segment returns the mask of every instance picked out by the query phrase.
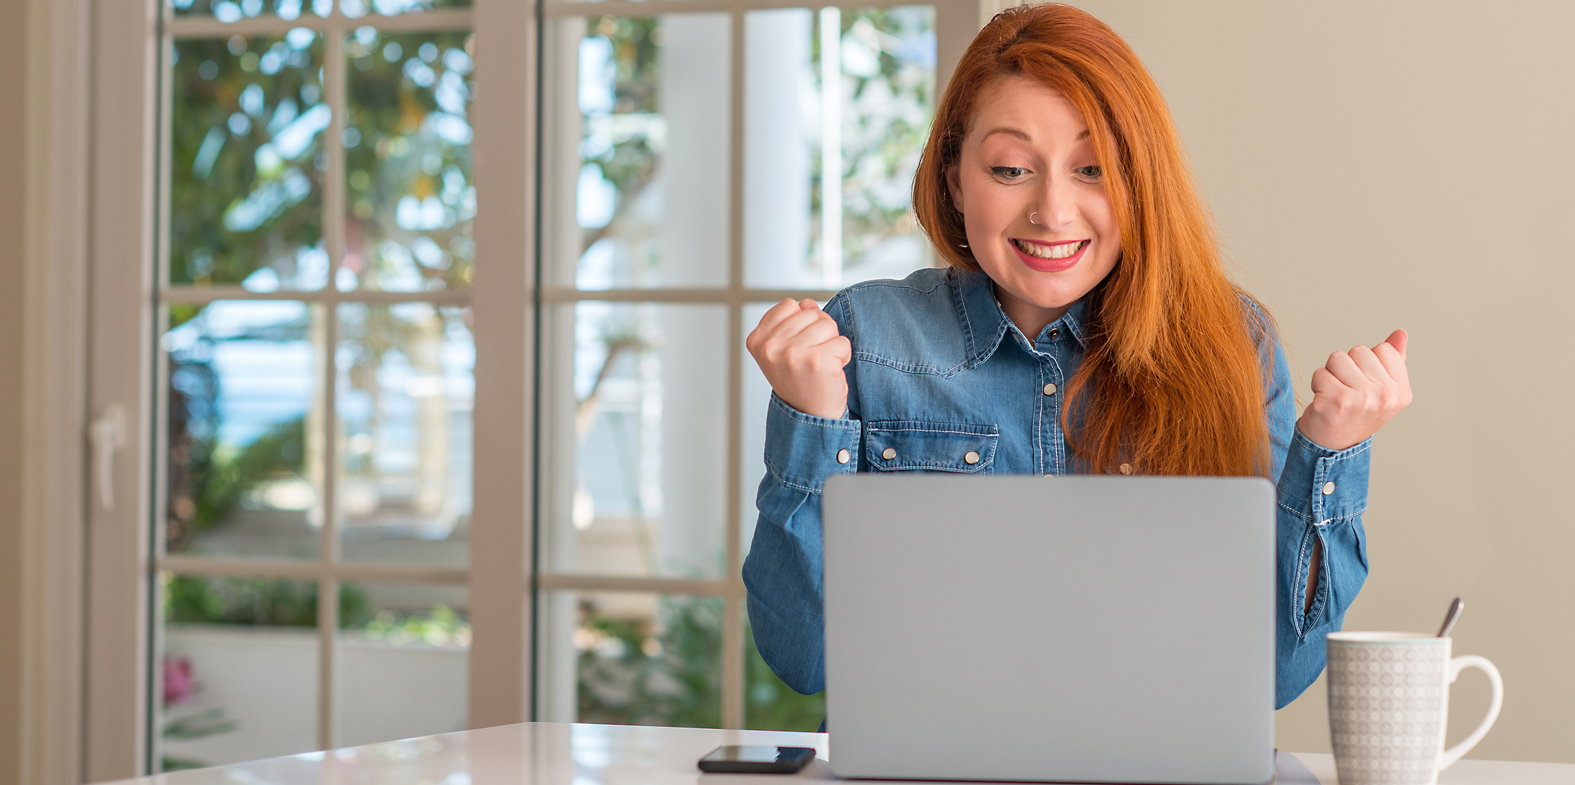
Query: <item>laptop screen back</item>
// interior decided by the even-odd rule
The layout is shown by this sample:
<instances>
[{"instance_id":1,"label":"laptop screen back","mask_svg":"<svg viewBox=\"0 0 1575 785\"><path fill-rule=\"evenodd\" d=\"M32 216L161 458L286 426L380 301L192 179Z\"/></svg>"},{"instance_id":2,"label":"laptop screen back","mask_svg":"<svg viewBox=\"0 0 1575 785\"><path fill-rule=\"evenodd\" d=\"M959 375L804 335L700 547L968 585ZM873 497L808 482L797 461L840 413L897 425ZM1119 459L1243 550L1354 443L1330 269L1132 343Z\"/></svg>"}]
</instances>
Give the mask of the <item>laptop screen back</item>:
<instances>
[{"instance_id":1,"label":"laptop screen back","mask_svg":"<svg viewBox=\"0 0 1575 785\"><path fill-rule=\"evenodd\" d=\"M835 773L849 777L1106 782L1265 782L1273 777L1275 488L1259 478L1179 478L892 475L863 474L829 479L824 498L827 701Z\"/></svg>"}]
</instances>

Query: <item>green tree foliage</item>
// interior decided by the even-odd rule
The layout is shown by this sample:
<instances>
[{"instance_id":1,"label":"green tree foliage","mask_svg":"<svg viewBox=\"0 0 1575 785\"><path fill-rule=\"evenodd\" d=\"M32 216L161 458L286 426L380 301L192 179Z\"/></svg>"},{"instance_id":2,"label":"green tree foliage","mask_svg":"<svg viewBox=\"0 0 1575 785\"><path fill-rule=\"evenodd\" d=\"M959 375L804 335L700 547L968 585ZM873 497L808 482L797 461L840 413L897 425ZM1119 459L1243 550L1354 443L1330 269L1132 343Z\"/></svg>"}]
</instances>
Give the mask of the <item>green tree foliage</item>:
<instances>
[{"instance_id":1,"label":"green tree foliage","mask_svg":"<svg viewBox=\"0 0 1575 785\"><path fill-rule=\"evenodd\" d=\"M270 267L287 286L301 277L299 266L318 257L302 254L318 245L322 235L321 176L328 163L320 140L328 118L320 77L323 49L321 37L301 30L284 36L181 39L171 49L170 212L169 277L173 284L239 284L259 269ZM326 279L326 265L316 274Z\"/></svg>"},{"instance_id":2,"label":"green tree foliage","mask_svg":"<svg viewBox=\"0 0 1575 785\"><path fill-rule=\"evenodd\" d=\"M578 656L578 720L584 722L705 727L719 727L722 696L720 686L723 604L719 598L693 597L661 597L655 619L619 617L601 611L594 600L581 601L578 641L585 646ZM817 730L824 715L824 694L801 696L782 683L761 660L746 627L746 723L749 728L807 731Z\"/></svg>"},{"instance_id":3,"label":"green tree foliage","mask_svg":"<svg viewBox=\"0 0 1575 785\"><path fill-rule=\"evenodd\" d=\"M318 618L318 583L275 579L191 576L174 576L164 586L165 620L177 624L223 624L257 626L316 627ZM339 586L339 628L362 628L377 616L364 590L351 582Z\"/></svg>"},{"instance_id":4,"label":"green tree foliage","mask_svg":"<svg viewBox=\"0 0 1575 785\"><path fill-rule=\"evenodd\" d=\"M474 250L471 229L476 207L472 171L468 107L474 93L474 36L463 32L381 34L367 26L346 37L344 47L350 63L344 143L347 180L346 269L360 277L360 288L416 291L463 287L470 285Z\"/></svg>"}]
</instances>

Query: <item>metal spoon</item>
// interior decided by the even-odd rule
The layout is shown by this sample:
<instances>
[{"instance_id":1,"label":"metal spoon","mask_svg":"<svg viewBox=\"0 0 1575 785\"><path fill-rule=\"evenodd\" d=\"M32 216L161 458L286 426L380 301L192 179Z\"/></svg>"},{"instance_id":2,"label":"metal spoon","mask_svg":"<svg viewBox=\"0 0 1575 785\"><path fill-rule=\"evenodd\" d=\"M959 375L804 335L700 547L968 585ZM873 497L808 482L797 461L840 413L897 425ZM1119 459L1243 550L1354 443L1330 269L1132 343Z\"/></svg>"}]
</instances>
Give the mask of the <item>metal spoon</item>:
<instances>
[{"instance_id":1,"label":"metal spoon","mask_svg":"<svg viewBox=\"0 0 1575 785\"><path fill-rule=\"evenodd\" d=\"M1463 600L1457 596L1452 602L1449 608L1444 621L1436 637L1446 637L1456 622L1460 613L1463 609Z\"/></svg>"}]
</instances>

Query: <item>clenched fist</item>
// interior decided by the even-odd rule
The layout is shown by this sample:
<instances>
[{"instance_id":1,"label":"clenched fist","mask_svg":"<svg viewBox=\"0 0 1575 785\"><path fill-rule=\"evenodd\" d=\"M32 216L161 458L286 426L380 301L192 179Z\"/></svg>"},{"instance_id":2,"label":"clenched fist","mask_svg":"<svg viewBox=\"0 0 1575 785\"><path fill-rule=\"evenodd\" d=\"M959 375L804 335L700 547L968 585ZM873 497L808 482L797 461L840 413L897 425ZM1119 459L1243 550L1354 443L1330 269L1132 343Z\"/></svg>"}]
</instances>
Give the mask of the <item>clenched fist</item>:
<instances>
[{"instance_id":1,"label":"clenched fist","mask_svg":"<svg viewBox=\"0 0 1575 785\"><path fill-rule=\"evenodd\" d=\"M1396 330L1383 342L1372 348L1357 346L1346 352L1333 352L1324 367L1315 371L1312 378L1313 399L1300 416L1297 427L1306 438L1327 449L1342 450L1360 443L1375 433L1413 400L1405 363L1407 335L1403 330Z\"/></svg>"},{"instance_id":2,"label":"clenched fist","mask_svg":"<svg viewBox=\"0 0 1575 785\"><path fill-rule=\"evenodd\" d=\"M799 301L784 299L769 310L746 339L746 345L779 398L798 411L826 418L840 418L847 410L848 387L843 369L852 357L849 339L840 335L837 323L811 299Z\"/></svg>"}]
</instances>

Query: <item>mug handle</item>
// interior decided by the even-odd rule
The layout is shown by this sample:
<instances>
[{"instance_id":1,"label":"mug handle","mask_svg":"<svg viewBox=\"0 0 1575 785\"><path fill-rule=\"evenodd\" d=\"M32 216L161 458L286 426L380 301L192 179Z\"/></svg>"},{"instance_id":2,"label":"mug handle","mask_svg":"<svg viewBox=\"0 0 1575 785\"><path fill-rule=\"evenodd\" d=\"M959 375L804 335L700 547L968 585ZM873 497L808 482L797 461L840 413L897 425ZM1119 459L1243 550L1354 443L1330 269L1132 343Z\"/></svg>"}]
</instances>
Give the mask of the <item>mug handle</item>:
<instances>
[{"instance_id":1,"label":"mug handle","mask_svg":"<svg viewBox=\"0 0 1575 785\"><path fill-rule=\"evenodd\" d=\"M1493 692L1488 711L1484 719L1472 733L1458 744L1441 753L1437 770L1443 771L1456 762L1481 741L1496 721L1502 707L1503 687L1501 676L1495 665L1483 657L1472 654L1451 659L1448 669L1448 683L1453 684L1464 669L1474 667L1484 672L1490 680Z\"/></svg>"}]
</instances>

